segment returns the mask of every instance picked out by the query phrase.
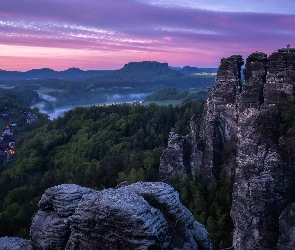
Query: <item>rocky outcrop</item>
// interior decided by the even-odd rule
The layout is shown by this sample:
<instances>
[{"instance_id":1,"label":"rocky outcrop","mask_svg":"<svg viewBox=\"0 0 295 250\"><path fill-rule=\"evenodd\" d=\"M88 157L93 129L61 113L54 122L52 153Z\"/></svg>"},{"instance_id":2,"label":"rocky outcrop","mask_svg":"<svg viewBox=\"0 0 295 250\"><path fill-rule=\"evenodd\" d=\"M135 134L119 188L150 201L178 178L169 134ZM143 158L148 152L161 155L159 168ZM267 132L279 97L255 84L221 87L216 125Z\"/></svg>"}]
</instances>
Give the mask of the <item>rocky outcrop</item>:
<instances>
[{"instance_id":1,"label":"rocky outcrop","mask_svg":"<svg viewBox=\"0 0 295 250\"><path fill-rule=\"evenodd\" d=\"M141 182L127 186L123 185L115 189L109 189L101 191L96 191L73 185L61 185L47 190L39 203L39 210L33 221L30 232L33 249L213 249L209 236L204 226L194 220L192 214L180 203L178 193L166 183L145 183Z\"/></svg>"},{"instance_id":2,"label":"rocky outcrop","mask_svg":"<svg viewBox=\"0 0 295 250\"><path fill-rule=\"evenodd\" d=\"M221 64L218 70L215 84L210 91L209 96L205 105L203 121L202 136L204 143L203 160L201 170L202 175L206 179L210 179L214 176L217 177L223 162L222 152L226 144L232 141L236 141L237 127L237 121L238 117L237 110L237 97L241 90L241 66L245 63L240 55L235 55L221 60ZM227 172L228 176L232 174L230 168Z\"/></svg>"},{"instance_id":3,"label":"rocky outcrop","mask_svg":"<svg viewBox=\"0 0 295 250\"><path fill-rule=\"evenodd\" d=\"M46 190L38 204L39 210L33 219L30 231L30 235L34 249L64 249L71 232L70 226L67 222L68 218L73 215L83 195L94 192L94 190L71 184L65 184L53 187Z\"/></svg>"},{"instance_id":4,"label":"rocky outcrop","mask_svg":"<svg viewBox=\"0 0 295 250\"><path fill-rule=\"evenodd\" d=\"M217 177L220 171L220 167L225 162L222 155L225 147L229 144L235 144L237 139L237 122L238 118L237 105L237 99L241 90L241 67L244 63L241 55L235 55L228 58L223 58L216 77L216 82L210 91L204 110L204 114L202 118L193 115L190 123L191 131L189 135L185 136L180 136L174 133L170 133L168 143L168 147L164 151L160 159L160 165L159 169L161 180L168 181L174 173L178 173L182 178L193 177L196 169L201 171L203 178L208 180L213 177ZM230 177L234 174L234 170L229 166L226 170L227 176Z\"/></svg>"},{"instance_id":5,"label":"rocky outcrop","mask_svg":"<svg viewBox=\"0 0 295 250\"><path fill-rule=\"evenodd\" d=\"M294 96L295 76L295 49L288 48L279 50L268 56L261 52L256 52L247 57L244 73L244 83L241 84L240 70L243 63L242 56L236 55L222 59L218 72L215 84L210 91L205 107L202 123L198 131L193 132L200 137L193 142L189 137L178 137L171 149L181 149L172 151L168 155L177 159L170 166L170 177L175 169L186 169L184 163L193 158L197 152L199 161L190 161L190 168L200 169L204 181L219 177L220 170L225 170L226 175L234 178L231 215L235 227L233 237L233 245L235 250L246 249L276 249L291 238L284 232L279 230L279 217L281 226L284 216L280 214L290 204L295 201L293 193L295 186L295 150L289 145L294 145L286 135L282 126L283 116L288 98ZM186 144L190 146L190 154L185 160L180 146L183 138L189 138ZM163 176L165 176L165 161L161 166ZM197 146L197 142L203 142L202 147ZM194 151L196 147L200 151Z\"/></svg>"},{"instance_id":6,"label":"rocky outcrop","mask_svg":"<svg viewBox=\"0 0 295 250\"><path fill-rule=\"evenodd\" d=\"M32 248L29 240L27 240L15 237L4 237L0 238L0 250L32 250Z\"/></svg>"},{"instance_id":7,"label":"rocky outcrop","mask_svg":"<svg viewBox=\"0 0 295 250\"><path fill-rule=\"evenodd\" d=\"M294 95L293 86L294 82L290 80L294 74L294 55L290 55L291 52L281 50L268 57L263 53L252 53L247 60L245 71L245 81L239 102L238 137L235 177L231 215L235 226L233 240L234 249L276 249L277 242L280 234L278 225L279 217L284 208L294 200L293 196L290 191L294 185L294 166L289 165L289 160L284 157L282 143L281 144L283 135L280 129L280 114L283 110L284 103L288 97Z\"/></svg>"},{"instance_id":8,"label":"rocky outcrop","mask_svg":"<svg viewBox=\"0 0 295 250\"><path fill-rule=\"evenodd\" d=\"M200 130L201 121L201 117L195 115L191 118L190 125L190 134L186 136L180 136L174 132L170 132L168 140L168 146L163 152L160 158L160 164L159 169L160 177L161 181L169 182L175 174L181 177L182 179L187 178L194 178L194 174L196 169L200 170L200 167L202 163L203 153L203 142L199 134Z\"/></svg>"},{"instance_id":9,"label":"rocky outcrop","mask_svg":"<svg viewBox=\"0 0 295 250\"><path fill-rule=\"evenodd\" d=\"M291 250L295 249L295 205L294 203L290 205L285 209L284 210L280 216L279 221L279 227L281 234L278 241L277 249L280 250Z\"/></svg>"},{"instance_id":10,"label":"rocky outcrop","mask_svg":"<svg viewBox=\"0 0 295 250\"><path fill-rule=\"evenodd\" d=\"M180 136L174 132L170 132L168 140L168 147L164 151L160 159L160 164L159 168L160 176L161 180L166 181L172 178L172 174L177 174L183 177L188 177L190 174L190 169L191 171L189 159L191 154L191 149L188 136Z\"/></svg>"}]
</instances>

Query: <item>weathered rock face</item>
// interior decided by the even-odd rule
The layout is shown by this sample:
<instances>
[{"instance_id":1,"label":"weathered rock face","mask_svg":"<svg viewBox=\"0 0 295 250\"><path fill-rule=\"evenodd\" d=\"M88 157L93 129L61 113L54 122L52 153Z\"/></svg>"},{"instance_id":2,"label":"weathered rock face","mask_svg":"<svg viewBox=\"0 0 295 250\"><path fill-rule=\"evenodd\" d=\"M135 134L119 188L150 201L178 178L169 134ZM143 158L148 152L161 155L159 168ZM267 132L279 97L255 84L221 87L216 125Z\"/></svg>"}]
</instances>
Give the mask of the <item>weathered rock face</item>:
<instances>
[{"instance_id":1,"label":"weathered rock face","mask_svg":"<svg viewBox=\"0 0 295 250\"><path fill-rule=\"evenodd\" d=\"M75 185L64 184L47 189L46 191L42 196L38 204L39 208L38 212L33 219L32 224L30 230L30 234L34 249L62 249L66 246L67 240L71 233L70 228L66 221L69 216L73 215L77 207L80 200L84 194L93 193L94 190L82 187Z\"/></svg>"},{"instance_id":2,"label":"weathered rock face","mask_svg":"<svg viewBox=\"0 0 295 250\"><path fill-rule=\"evenodd\" d=\"M240 70L243 63L242 57L237 55L222 59L218 72L215 84L212 88L205 106L203 121L198 133L195 129L194 134L198 136L198 140L193 141L190 137L178 137L171 148L176 149L180 148L181 142L184 138L188 139L187 145L190 145L190 154L186 160L181 150L171 150L169 156L176 158L169 172L170 176L175 169L186 169L184 163L190 159L190 167L199 169L204 179L210 180L213 176L217 179L222 167L229 177L234 176L233 198L231 216L235 226L233 240L234 249L276 249L278 241L280 245L285 244L279 229L279 218L283 210L294 201L295 175L295 150L286 147L291 142L284 133L280 123L282 114L285 110L284 104L290 96L294 96L295 76L295 49L280 49L268 57L265 53L257 52L250 55L247 59L244 72L245 83L240 85ZM165 176L165 162L161 161L162 175ZM199 160L192 161L197 154ZM196 144L202 142L202 146Z\"/></svg>"},{"instance_id":3,"label":"weathered rock face","mask_svg":"<svg viewBox=\"0 0 295 250\"><path fill-rule=\"evenodd\" d=\"M160 178L163 181L169 182L173 174L177 174L183 178L194 178L194 173L196 169L200 170L200 167L202 163L203 153L203 142L199 134L200 128L201 118L196 115L191 118L190 124L190 134L186 136L181 136L173 132L170 132L168 140L168 147L164 151L160 159L160 164L159 168Z\"/></svg>"},{"instance_id":4,"label":"weathered rock face","mask_svg":"<svg viewBox=\"0 0 295 250\"><path fill-rule=\"evenodd\" d=\"M193 116L190 123L191 131L189 135L185 136L180 136L174 133L170 133L168 143L168 147L163 153L161 157L159 171L161 175L161 180L168 181L173 174L177 173L184 178L193 177L195 169L200 170L205 179L209 179L214 176L217 177L220 171L220 167L224 163L222 155L225 146L230 143L235 144L237 137L237 122L238 118L237 107L237 99L241 90L241 67L244 63L240 54L222 59L217 75L216 82L210 91L209 96L205 105L203 118ZM226 171L228 176L233 176L233 169L228 168Z\"/></svg>"},{"instance_id":5,"label":"weathered rock face","mask_svg":"<svg viewBox=\"0 0 295 250\"><path fill-rule=\"evenodd\" d=\"M203 160L203 155L204 147L203 138L202 138L200 133L202 118L197 115L195 115L191 118L190 125L190 131L189 138L191 151L190 158L190 167L192 176L194 177L195 170L201 171L200 170Z\"/></svg>"},{"instance_id":6,"label":"weathered rock face","mask_svg":"<svg viewBox=\"0 0 295 250\"><path fill-rule=\"evenodd\" d=\"M235 249L276 249L276 245L280 234L278 224L279 217L284 208L294 199L290 193L290 190L294 184L294 168L288 164L289 160L285 158L283 154L282 139L278 123L282 105L286 98L294 94L293 89L293 84L290 79L294 76L294 55L290 55L291 52L283 51L278 51L267 58L265 54L261 53L255 53L249 56L245 69L245 83L242 90L239 102L238 137L235 178L231 215L235 225L233 243Z\"/></svg>"},{"instance_id":7,"label":"weathered rock face","mask_svg":"<svg viewBox=\"0 0 295 250\"><path fill-rule=\"evenodd\" d=\"M232 159L224 159L223 154L224 148L231 144L236 148L238 113L238 105L237 101L241 91L241 67L244 63L243 58L239 55L235 55L221 60L221 64L218 70L215 84L210 91L204 110L204 114L202 118L195 116L192 117L190 125L191 129L190 134L186 136L180 136L174 133L170 133L168 143L168 147L163 153L161 157L159 171L161 176L161 180L168 181L174 173L178 173L182 178L193 177L195 170L201 170L204 178L218 177L221 165L234 160ZM229 178L234 175L234 171L230 166L225 172ZM234 154L231 158L235 158Z\"/></svg>"},{"instance_id":8,"label":"weathered rock face","mask_svg":"<svg viewBox=\"0 0 295 250\"><path fill-rule=\"evenodd\" d=\"M267 73L267 80L263 95L264 95L264 100L266 105L277 104L283 102L285 98L291 95L294 95L295 71L295 49L281 49L269 56L268 60Z\"/></svg>"},{"instance_id":9,"label":"weathered rock face","mask_svg":"<svg viewBox=\"0 0 295 250\"><path fill-rule=\"evenodd\" d=\"M213 249L210 239L206 230L202 225L194 220L192 214L180 203L178 193L166 183L136 183L128 186L122 186L116 189L109 189L101 191L95 191L73 185L63 185L51 188L45 192L39 204L39 211L33 220L31 231L31 240L33 249L126 249Z\"/></svg>"},{"instance_id":10,"label":"weathered rock face","mask_svg":"<svg viewBox=\"0 0 295 250\"><path fill-rule=\"evenodd\" d=\"M160 159L160 164L159 168L160 176L161 180L166 181L171 178L173 174L177 173L181 176L185 177L189 176L190 172L190 164L189 159L191 154L191 150L188 136L180 136L174 132L170 132L168 140L168 147L164 151Z\"/></svg>"},{"instance_id":11,"label":"weathered rock face","mask_svg":"<svg viewBox=\"0 0 295 250\"><path fill-rule=\"evenodd\" d=\"M258 171L254 172L258 165L264 165L256 159L254 162L255 156L262 154L259 150L261 147L258 143L258 138L260 138L260 132L256 130L256 126L255 126L261 105L263 101L263 87L265 83L266 75L266 70L267 56L262 53L254 53L249 56L246 63L244 74L245 81L239 102L239 118L238 135L239 139L238 143L237 164L233 198L233 204L231 214L235 224L235 229L234 242L235 248L240 249L244 244L245 249L250 249L249 247L254 243L247 237L243 242L239 238L243 236L252 222L251 220L250 209L245 207L247 202L241 194L245 195L251 189L253 195L255 188L251 186L245 179L246 175L249 179L251 175L255 176ZM253 198L249 199L250 206L257 207L258 204L253 204ZM248 236L254 238L257 233L252 231ZM257 194L256 202L260 202L260 198L257 192ZM263 158L266 155L262 153Z\"/></svg>"},{"instance_id":12,"label":"weathered rock face","mask_svg":"<svg viewBox=\"0 0 295 250\"><path fill-rule=\"evenodd\" d=\"M237 120L238 116L237 111L237 95L239 95L241 86L241 67L244 63L242 57L239 55L235 55L228 58L224 58L221 60L221 64L218 70L216 81L209 94L204 110L203 127L203 131L202 135L204 143L204 155L201 172L204 178L210 179L213 176L217 176L220 171L220 168L223 162L222 156L222 152L226 143L236 140L237 128Z\"/></svg>"}]
</instances>

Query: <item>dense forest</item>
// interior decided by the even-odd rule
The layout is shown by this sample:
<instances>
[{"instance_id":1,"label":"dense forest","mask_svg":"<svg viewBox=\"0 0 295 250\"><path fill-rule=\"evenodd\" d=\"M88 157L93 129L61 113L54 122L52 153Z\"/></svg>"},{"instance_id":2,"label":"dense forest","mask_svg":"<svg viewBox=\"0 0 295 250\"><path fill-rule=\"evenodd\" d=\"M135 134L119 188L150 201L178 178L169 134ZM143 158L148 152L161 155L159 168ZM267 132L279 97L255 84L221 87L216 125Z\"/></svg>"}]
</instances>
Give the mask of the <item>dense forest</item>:
<instances>
[{"instance_id":1,"label":"dense forest","mask_svg":"<svg viewBox=\"0 0 295 250\"><path fill-rule=\"evenodd\" d=\"M202 115L203 101L194 101L179 107L150 105L146 106L137 105L133 106L120 105L96 106L81 108L77 108L66 113L64 117L51 121L22 138L17 145L17 152L14 163L7 169L1 169L0 186L1 190L0 203L0 236L5 235L27 237L32 218L37 209L37 204L45 189L63 183L73 183L98 190L115 186L126 179L130 183L141 181L159 181L158 170L160 157L167 144L168 135L171 130L183 135L189 134L189 122L192 115L197 114ZM183 180L176 174L172 177L170 184L177 190L184 205L190 209L196 219L205 225L216 248L220 249L231 246L232 231L233 225L229 214L231 205L232 180L227 179L223 171L209 183L204 183L200 174L196 172L194 180ZM289 139L286 148L287 152L294 150L295 132L294 124L295 110L294 97L284 103L284 112L278 115L275 120L270 117L261 117L257 128L262 130L267 126L284 132ZM224 163L229 164L228 160L235 154L235 145L227 145L222 155Z\"/></svg>"},{"instance_id":2,"label":"dense forest","mask_svg":"<svg viewBox=\"0 0 295 250\"><path fill-rule=\"evenodd\" d=\"M98 190L113 187L123 181L131 183L139 181L159 181L158 169L160 156L167 145L169 131L173 131L181 135L189 134L189 125L192 115L202 114L204 101L207 96L207 88L213 85L215 77L190 76L197 68L185 68L183 72L171 70L168 65L155 62L128 63L122 70L110 72L100 72L101 74L85 80L46 78L23 80L4 80L0 82L5 88L0 89L2 94L16 105L15 100L19 100L18 108L38 114L42 119L29 125L24 123L20 130L29 127L17 143L13 163L1 165L0 172L0 236L11 236L28 237L31 220L36 212L39 199L47 188L63 183L73 183ZM231 182L222 174L210 183L204 183L197 172L194 179L184 181L176 174L169 183L180 193L181 200L192 212L196 219L206 226L216 247L230 246L232 224L229 214L231 202ZM100 101L107 102L109 96L114 94L149 93L155 91L145 99L150 101L173 100L181 100L182 106L159 106L155 104L130 106L124 105L92 106L70 110L61 118L50 121L35 108L33 110L27 107L42 101L48 109L67 104L83 104ZM43 89L50 99L46 100L40 94ZM42 73L53 74L48 68ZM11 105L7 102L3 106L4 110ZM72 69L70 73L74 73L78 70Z\"/></svg>"},{"instance_id":3,"label":"dense forest","mask_svg":"<svg viewBox=\"0 0 295 250\"><path fill-rule=\"evenodd\" d=\"M41 127L21 139L17 145L17 151L14 162L9 169L2 170L0 181L1 194L0 199L0 236L9 235L28 237L28 231L40 197L47 188L63 183L73 183L98 190L115 186L126 179L130 184L139 181L159 181L158 170L160 157L167 144L169 131L174 131L182 135L189 134L189 124L191 116L195 114L201 114L203 109L203 101L193 101L179 107L151 105L146 106L136 105L131 107L124 105L94 106L83 108L76 108L66 113L64 117L56 119ZM220 240L223 239L223 246L231 244L225 241L230 238L228 234L232 227L229 215L229 211L231 200L231 183L223 177L209 184L202 183L197 172L195 180L184 181L176 174L170 184L179 191L182 202L191 210L195 217L207 227L215 244L220 244Z\"/></svg>"}]
</instances>

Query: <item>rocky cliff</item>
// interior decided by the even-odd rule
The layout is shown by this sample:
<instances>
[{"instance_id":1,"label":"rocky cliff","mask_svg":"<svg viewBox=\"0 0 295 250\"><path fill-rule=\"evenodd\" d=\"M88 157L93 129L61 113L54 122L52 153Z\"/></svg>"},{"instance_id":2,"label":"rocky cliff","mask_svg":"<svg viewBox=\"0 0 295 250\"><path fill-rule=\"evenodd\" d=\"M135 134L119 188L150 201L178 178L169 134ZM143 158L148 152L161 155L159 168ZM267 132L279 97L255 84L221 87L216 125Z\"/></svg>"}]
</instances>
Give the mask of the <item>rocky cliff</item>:
<instances>
[{"instance_id":1,"label":"rocky cliff","mask_svg":"<svg viewBox=\"0 0 295 250\"><path fill-rule=\"evenodd\" d=\"M238 136L235 178L231 215L235 225L233 241L235 249L277 249L277 244L280 234L278 221L281 213L294 199L293 190L295 182L294 162L292 162L294 155L286 154L285 135L281 128L281 116L284 111L284 107L289 97L294 96L295 50L279 50L268 57L262 53L253 53L248 57L245 68L245 81L239 101Z\"/></svg>"},{"instance_id":2,"label":"rocky cliff","mask_svg":"<svg viewBox=\"0 0 295 250\"><path fill-rule=\"evenodd\" d=\"M163 152L160 159L159 174L160 172L160 179L167 182L176 174L184 178L193 178L195 170L200 170L200 167L203 161L203 141L200 135L201 117L195 115L191 118L190 125L190 134L186 136L180 136L174 132L170 132L167 147Z\"/></svg>"},{"instance_id":3,"label":"rocky cliff","mask_svg":"<svg viewBox=\"0 0 295 250\"><path fill-rule=\"evenodd\" d=\"M250 55L246 61L244 73L244 83L241 82L241 67L244 63L242 57L237 55L222 59L217 75L216 82L211 90L205 106L202 122L199 131L194 131L195 137L183 137L173 134L173 138L177 138L178 143L169 143L168 148L161 157L160 173L166 181L173 173L172 169L176 169L185 178L196 169L200 169L203 179L208 181L213 178L217 178L221 170L225 170L227 176L234 178L231 215L234 225L233 243L234 249L295 249L292 233L287 230L293 230L295 226L292 221L287 223L286 218L293 218L291 213L292 209L287 207L294 202L295 198L293 191L295 186L295 153L287 133L284 128L284 117L289 98L294 97L295 75L295 49L279 49L268 57L265 53L257 52ZM165 155L168 149L174 158L173 162L169 162L169 174L165 174ZM199 161L188 161L196 156L197 151ZM185 152L191 152L188 158L183 157ZM197 136L198 140L191 140Z\"/></svg>"},{"instance_id":4,"label":"rocky cliff","mask_svg":"<svg viewBox=\"0 0 295 250\"><path fill-rule=\"evenodd\" d=\"M215 85L211 89L205 105L203 118L199 118L193 117L190 124L191 130L189 136L179 136L174 133L170 133L168 144L168 148L163 153L160 160L160 165L159 169L162 180L168 181L171 176L176 172L186 178L194 175L194 171L197 169L201 171L204 178L208 180L215 176L217 176L223 163L223 159L222 155L223 151L228 144L233 142L235 145L237 138L237 122L238 120L237 99L241 91L241 67L244 63L243 58L239 55L235 55L228 58L223 58L217 74ZM227 169L228 175L233 175L234 169Z\"/></svg>"},{"instance_id":5,"label":"rocky cliff","mask_svg":"<svg viewBox=\"0 0 295 250\"><path fill-rule=\"evenodd\" d=\"M96 191L71 184L64 184L50 188L44 193L39 203L39 210L33 219L30 231L31 241L8 237L0 238L1 249L68 249L111 249L198 249L209 250L213 249L209 236L203 225L195 221L191 213L180 203L178 193L169 185L161 182L155 183L140 182L130 185L122 185L118 188Z\"/></svg>"},{"instance_id":6,"label":"rocky cliff","mask_svg":"<svg viewBox=\"0 0 295 250\"><path fill-rule=\"evenodd\" d=\"M221 60L221 64L218 70L215 84L211 90L205 106L203 118L202 137L204 142L203 159L201 171L205 179L210 179L214 176L217 177L223 162L222 152L229 141L236 141L238 113L237 110L237 97L240 93L241 89L241 66L245 63L240 55L235 55L228 58L224 58ZM231 174L230 169L227 173Z\"/></svg>"}]
</instances>

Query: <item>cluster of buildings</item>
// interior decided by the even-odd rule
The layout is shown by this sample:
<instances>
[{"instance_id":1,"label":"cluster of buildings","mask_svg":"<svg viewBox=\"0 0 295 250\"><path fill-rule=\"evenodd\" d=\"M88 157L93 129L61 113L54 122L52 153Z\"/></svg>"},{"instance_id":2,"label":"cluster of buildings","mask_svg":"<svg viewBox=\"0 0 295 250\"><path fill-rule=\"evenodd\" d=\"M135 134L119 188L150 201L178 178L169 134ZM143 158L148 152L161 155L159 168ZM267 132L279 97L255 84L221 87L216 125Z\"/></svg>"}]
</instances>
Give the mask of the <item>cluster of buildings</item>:
<instances>
[{"instance_id":1,"label":"cluster of buildings","mask_svg":"<svg viewBox=\"0 0 295 250\"><path fill-rule=\"evenodd\" d=\"M0 152L7 160L10 156L14 155L15 151L15 141L13 140L7 140L10 142L3 142L6 136L7 137L13 135L14 129L14 128L17 124L16 123L12 123L12 124L6 126L3 132L1 132L0 137Z\"/></svg>"},{"instance_id":2,"label":"cluster of buildings","mask_svg":"<svg viewBox=\"0 0 295 250\"><path fill-rule=\"evenodd\" d=\"M13 135L14 129L14 128L17 124L16 123L12 123L12 124L6 126L3 132L1 133L0 138L0 142L3 141L6 136L10 136Z\"/></svg>"},{"instance_id":3,"label":"cluster of buildings","mask_svg":"<svg viewBox=\"0 0 295 250\"><path fill-rule=\"evenodd\" d=\"M3 132L0 133L0 156L4 157L7 159L15 153L15 149L14 151L15 145L15 141L11 138L8 137L15 135L14 134L14 130L17 125L18 124L14 122L12 123L11 123L5 127ZM37 115L36 115L32 113L27 113L26 116L26 123L31 123L38 119ZM5 114L7 113L1 113L0 116L2 117L4 117L9 116Z\"/></svg>"},{"instance_id":4,"label":"cluster of buildings","mask_svg":"<svg viewBox=\"0 0 295 250\"><path fill-rule=\"evenodd\" d=\"M4 129L0 134L0 158L8 160L11 156L15 154L15 140L13 140L14 130L17 125L18 124L14 122L7 125L6 125ZM26 123L31 123L38 119L37 115L36 115L32 113L24 113L24 114L26 118ZM0 113L0 117L8 117L10 116L9 112L5 112L7 113Z\"/></svg>"}]
</instances>

